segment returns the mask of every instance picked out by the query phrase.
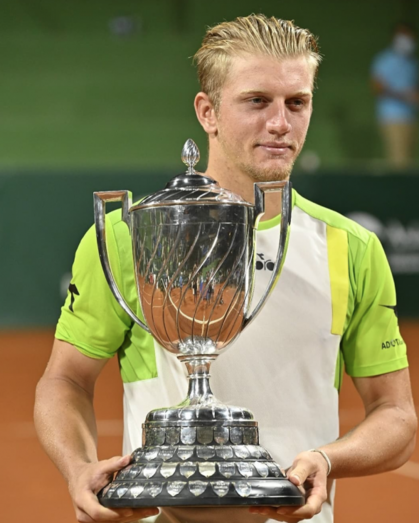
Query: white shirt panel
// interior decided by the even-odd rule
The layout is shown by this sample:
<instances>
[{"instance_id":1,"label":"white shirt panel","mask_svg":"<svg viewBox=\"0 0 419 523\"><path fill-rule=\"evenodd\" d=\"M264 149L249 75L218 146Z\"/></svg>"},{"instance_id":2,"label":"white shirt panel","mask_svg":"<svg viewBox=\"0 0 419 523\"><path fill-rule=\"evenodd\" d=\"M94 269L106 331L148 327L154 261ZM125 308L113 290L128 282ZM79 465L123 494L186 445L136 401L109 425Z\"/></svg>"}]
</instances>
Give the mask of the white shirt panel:
<instances>
[{"instance_id":1,"label":"white shirt panel","mask_svg":"<svg viewBox=\"0 0 419 523\"><path fill-rule=\"evenodd\" d=\"M215 395L223 402L248 408L253 412L259 424L261 443L282 467L288 467L299 452L333 441L338 437L338 394L334 386L335 371L340 337L331 334L332 311L327 252L326 225L294 206L288 252L281 276L266 305L255 320L217 360L212 367L211 387ZM124 385L125 432L124 437L124 452L130 452L141 445L141 426L148 411L177 404L186 397L187 383L183 367L174 355L156 345L157 378ZM239 509L171 509L158 517L157 522L210 522L222 519L234 523L253 523L266 520ZM271 275L269 261L275 261L279 232L279 226L257 232L257 260L263 262L264 268L256 271L255 290L252 307L263 294ZM332 506L325 502L322 512L310 521L314 523L331 523L333 519Z\"/></svg>"}]
</instances>

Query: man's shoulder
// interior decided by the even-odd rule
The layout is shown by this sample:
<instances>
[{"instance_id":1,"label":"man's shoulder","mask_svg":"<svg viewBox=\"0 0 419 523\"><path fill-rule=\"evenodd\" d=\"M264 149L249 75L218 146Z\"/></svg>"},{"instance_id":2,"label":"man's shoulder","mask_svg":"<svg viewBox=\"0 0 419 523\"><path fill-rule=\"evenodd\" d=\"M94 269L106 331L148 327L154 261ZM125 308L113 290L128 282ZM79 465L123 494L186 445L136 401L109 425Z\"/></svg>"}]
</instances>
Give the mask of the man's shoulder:
<instances>
[{"instance_id":1,"label":"man's shoulder","mask_svg":"<svg viewBox=\"0 0 419 523\"><path fill-rule=\"evenodd\" d=\"M122 216L122 209L117 209L106 214L106 221L112 228L115 239L118 244L122 242L128 241L130 237L128 225L123 221Z\"/></svg>"},{"instance_id":2,"label":"man's shoulder","mask_svg":"<svg viewBox=\"0 0 419 523\"><path fill-rule=\"evenodd\" d=\"M123 221L122 216L122 209L117 209L113 211L111 211L106 213L106 220L111 224L113 228L121 228L123 232L124 230L128 231L128 228L125 222ZM144 197L137 199L132 205L133 206L138 205L144 198Z\"/></svg>"},{"instance_id":3,"label":"man's shoulder","mask_svg":"<svg viewBox=\"0 0 419 523\"><path fill-rule=\"evenodd\" d=\"M295 206L313 218L323 222L330 227L331 227L343 230L353 238L359 239L362 243L367 244L372 236L372 233L351 219L335 211L315 203L305 198L297 193L295 193Z\"/></svg>"}]
</instances>

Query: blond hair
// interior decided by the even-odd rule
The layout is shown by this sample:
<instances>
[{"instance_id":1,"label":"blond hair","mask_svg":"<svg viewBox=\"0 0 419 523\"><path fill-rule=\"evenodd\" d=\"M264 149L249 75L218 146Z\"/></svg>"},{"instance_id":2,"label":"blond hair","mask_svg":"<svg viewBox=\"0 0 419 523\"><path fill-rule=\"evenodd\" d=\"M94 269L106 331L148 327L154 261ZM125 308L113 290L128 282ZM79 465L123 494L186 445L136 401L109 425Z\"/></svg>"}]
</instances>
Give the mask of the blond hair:
<instances>
[{"instance_id":1,"label":"blond hair","mask_svg":"<svg viewBox=\"0 0 419 523\"><path fill-rule=\"evenodd\" d=\"M315 79L321 59L318 48L316 37L308 30L299 28L291 21L279 19L273 17L269 18L262 14L253 14L246 17L239 17L230 22L225 22L208 29L201 46L194 56L194 62L197 67L198 77L202 91L208 95L217 110L219 106L221 89L226 79L232 57L245 53L267 55L280 59L304 55L313 63Z\"/></svg>"}]
</instances>

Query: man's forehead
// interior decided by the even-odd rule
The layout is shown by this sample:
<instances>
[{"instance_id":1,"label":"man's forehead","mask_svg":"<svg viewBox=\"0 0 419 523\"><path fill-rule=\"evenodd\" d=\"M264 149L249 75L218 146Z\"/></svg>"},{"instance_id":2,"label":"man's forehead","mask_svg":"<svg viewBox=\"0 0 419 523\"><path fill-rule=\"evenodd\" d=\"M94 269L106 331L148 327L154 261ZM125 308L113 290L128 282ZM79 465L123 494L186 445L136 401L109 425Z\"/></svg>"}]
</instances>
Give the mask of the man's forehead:
<instances>
[{"instance_id":1,"label":"man's forehead","mask_svg":"<svg viewBox=\"0 0 419 523\"><path fill-rule=\"evenodd\" d=\"M282 87L294 91L296 95L304 96L312 94L315 71L315 67L308 57L304 56L288 57L280 58L264 55L249 55L234 57L231 62L228 75L224 86L233 88L241 93L247 93L260 92L278 87Z\"/></svg>"}]
</instances>

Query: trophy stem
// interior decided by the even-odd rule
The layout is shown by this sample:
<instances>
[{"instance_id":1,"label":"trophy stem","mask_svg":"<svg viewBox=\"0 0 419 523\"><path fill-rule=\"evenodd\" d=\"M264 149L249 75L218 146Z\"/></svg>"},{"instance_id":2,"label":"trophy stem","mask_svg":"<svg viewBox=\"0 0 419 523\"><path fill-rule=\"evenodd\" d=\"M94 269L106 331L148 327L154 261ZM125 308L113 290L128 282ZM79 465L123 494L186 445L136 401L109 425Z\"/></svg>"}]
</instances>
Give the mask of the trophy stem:
<instances>
[{"instance_id":1,"label":"trophy stem","mask_svg":"<svg viewBox=\"0 0 419 523\"><path fill-rule=\"evenodd\" d=\"M178 406L197 405L205 405L218 403L211 390L209 381L210 375L210 367L216 356L183 356L178 356L179 360L185 363L188 373L189 384L187 398Z\"/></svg>"}]
</instances>

